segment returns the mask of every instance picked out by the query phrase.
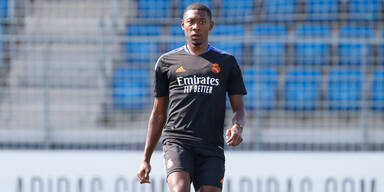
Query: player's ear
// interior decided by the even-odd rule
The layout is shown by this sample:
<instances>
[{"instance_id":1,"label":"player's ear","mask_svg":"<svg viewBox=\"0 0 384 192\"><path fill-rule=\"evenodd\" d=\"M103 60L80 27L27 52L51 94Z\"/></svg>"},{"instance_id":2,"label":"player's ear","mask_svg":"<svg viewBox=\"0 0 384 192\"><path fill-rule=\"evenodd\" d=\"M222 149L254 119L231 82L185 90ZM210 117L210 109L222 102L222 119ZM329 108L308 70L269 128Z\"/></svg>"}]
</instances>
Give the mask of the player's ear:
<instances>
[{"instance_id":1,"label":"player's ear","mask_svg":"<svg viewBox=\"0 0 384 192\"><path fill-rule=\"evenodd\" d=\"M209 30L211 31L213 29L214 25L214 21L211 20L210 23Z\"/></svg>"},{"instance_id":2,"label":"player's ear","mask_svg":"<svg viewBox=\"0 0 384 192\"><path fill-rule=\"evenodd\" d=\"M180 22L180 24L183 31L184 29L184 22L183 18Z\"/></svg>"}]
</instances>

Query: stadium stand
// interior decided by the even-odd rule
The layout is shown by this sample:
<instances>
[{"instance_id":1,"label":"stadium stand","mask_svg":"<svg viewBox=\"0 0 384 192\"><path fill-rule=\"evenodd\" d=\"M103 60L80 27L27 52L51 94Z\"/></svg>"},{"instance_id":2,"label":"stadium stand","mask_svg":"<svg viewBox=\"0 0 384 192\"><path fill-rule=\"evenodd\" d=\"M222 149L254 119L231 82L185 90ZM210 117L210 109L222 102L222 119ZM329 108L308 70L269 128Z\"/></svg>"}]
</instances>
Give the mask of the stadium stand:
<instances>
[{"instance_id":1,"label":"stadium stand","mask_svg":"<svg viewBox=\"0 0 384 192\"><path fill-rule=\"evenodd\" d=\"M242 25L227 25L221 24L223 25L218 24L220 25L215 25L211 33L211 37L216 38L224 37L226 39L225 41L211 42L213 46L219 49L223 50L232 54L235 56L239 64L242 65L243 63L243 58L244 46L242 42L233 42L233 38L226 38L229 36L234 36L238 38L243 38L246 32L245 27Z\"/></svg>"},{"instance_id":2,"label":"stadium stand","mask_svg":"<svg viewBox=\"0 0 384 192\"><path fill-rule=\"evenodd\" d=\"M295 47L296 49L295 54L296 64L301 65L322 65L329 64L330 60L330 51L329 49L330 45L321 40L316 42L312 39L321 38L331 38L331 32L328 26L304 25L300 25L296 30L295 36L298 41L303 40L308 40L311 42L296 43Z\"/></svg>"},{"instance_id":3,"label":"stadium stand","mask_svg":"<svg viewBox=\"0 0 384 192\"><path fill-rule=\"evenodd\" d=\"M359 110L361 106L360 107L361 99L362 83L363 73L360 71L349 70L337 69L333 69L329 75L327 95L328 103L328 108L331 110L337 110L341 111L350 110Z\"/></svg>"},{"instance_id":4,"label":"stadium stand","mask_svg":"<svg viewBox=\"0 0 384 192\"><path fill-rule=\"evenodd\" d=\"M285 85L285 109L290 110L315 110L319 109L320 105L320 101L322 80L322 76L320 72L315 70L292 69L287 72L286 76Z\"/></svg>"},{"instance_id":5,"label":"stadium stand","mask_svg":"<svg viewBox=\"0 0 384 192\"><path fill-rule=\"evenodd\" d=\"M4 58L5 46L5 42L1 40L0 41L0 81L2 80L2 76L4 67ZM4 33L5 35L5 30L3 25L0 24L0 38ZM0 102L1 100L1 95L0 97Z\"/></svg>"},{"instance_id":6,"label":"stadium stand","mask_svg":"<svg viewBox=\"0 0 384 192\"><path fill-rule=\"evenodd\" d=\"M172 13L171 4L171 0L137 0L138 8L138 16L140 19L157 20L161 20L166 19L171 17Z\"/></svg>"},{"instance_id":7,"label":"stadium stand","mask_svg":"<svg viewBox=\"0 0 384 192\"><path fill-rule=\"evenodd\" d=\"M361 43L361 41L355 41L358 40L372 38L375 36L375 32L371 27L359 26L343 26L339 32L339 37L341 42L338 47L339 51L339 65L359 65L363 62L370 62L369 58L371 58L373 54L373 48L371 44L365 43ZM349 40L346 41L341 41L346 38Z\"/></svg>"},{"instance_id":8,"label":"stadium stand","mask_svg":"<svg viewBox=\"0 0 384 192\"><path fill-rule=\"evenodd\" d=\"M149 74L148 70L144 69L121 68L123 69L117 69L114 71L113 88L114 108L117 110L129 110L133 111L142 110L146 107L146 100L149 95L148 91L149 85Z\"/></svg>"},{"instance_id":9,"label":"stadium stand","mask_svg":"<svg viewBox=\"0 0 384 192\"><path fill-rule=\"evenodd\" d=\"M0 24L7 26L6 50L0 46L0 60L7 66L6 76L2 76L0 99L0 147L8 145L16 148L31 147L24 141L34 141L42 143L59 148L56 144L77 147L79 142L86 148L105 148L109 146L129 146L133 149L142 149L152 102L153 68L159 55L185 44L184 34L179 25L182 10L194 0L142 0L112 1L108 3L104 0L69 0L63 1L41 0L28 1L0 0ZM377 146L369 136L362 143L360 130L367 130L368 134L383 139L384 108L383 87L384 51L383 0L266 0L197 0L212 8L215 26L209 38L212 45L236 56L242 69L248 94L244 97L248 114L243 149L272 150L384 150L384 142L379 141ZM228 111L225 124L230 126L232 114ZM325 140L332 133L332 143ZM356 128L357 133L351 132L351 128ZM361 143L370 146L365 149ZM350 134L347 140L344 133ZM349 118L340 118L343 114Z\"/></svg>"},{"instance_id":10,"label":"stadium stand","mask_svg":"<svg viewBox=\"0 0 384 192\"><path fill-rule=\"evenodd\" d=\"M296 17L296 13L297 1L295 0L263 0L263 8L262 19L266 21L293 21Z\"/></svg>"},{"instance_id":11,"label":"stadium stand","mask_svg":"<svg viewBox=\"0 0 384 192\"><path fill-rule=\"evenodd\" d=\"M182 46L185 45L186 41L185 40L184 32L181 28L180 24L176 24L178 25L173 25L170 27L169 34L170 35L174 37L175 37L173 40L168 43L168 50L172 50L174 49ZM182 41L175 40L175 38L179 39L183 39L184 40L180 40Z\"/></svg>"},{"instance_id":12,"label":"stadium stand","mask_svg":"<svg viewBox=\"0 0 384 192\"><path fill-rule=\"evenodd\" d=\"M183 15L183 9L184 11L186 7L191 4L197 2L201 3L209 7L213 13L212 14L216 13L215 12L214 6L213 3L214 0L182 0L184 1L179 1L180 4L179 9L180 13L179 15L181 19Z\"/></svg>"},{"instance_id":13,"label":"stadium stand","mask_svg":"<svg viewBox=\"0 0 384 192\"><path fill-rule=\"evenodd\" d=\"M0 20L3 19L7 18L8 16L8 2L9 4L8 0L0 0Z\"/></svg>"},{"instance_id":14,"label":"stadium stand","mask_svg":"<svg viewBox=\"0 0 384 192\"><path fill-rule=\"evenodd\" d=\"M380 46L379 44L379 49L380 49L379 53L379 57L380 59L379 64L384 66L384 41ZM382 27L381 32L381 37L383 41L384 39L384 27Z\"/></svg>"},{"instance_id":15,"label":"stadium stand","mask_svg":"<svg viewBox=\"0 0 384 192\"><path fill-rule=\"evenodd\" d=\"M306 9L308 16L309 20L316 21L334 21L334 20L338 19L338 12L339 0L320 0L322 1L316 0L307 0L306 3Z\"/></svg>"},{"instance_id":16,"label":"stadium stand","mask_svg":"<svg viewBox=\"0 0 384 192\"><path fill-rule=\"evenodd\" d=\"M253 68L245 69L243 73L244 78L244 82L248 92L246 96L244 97L246 105L246 109L251 110L269 110L276 109L277 105L278 85L278 74L276 70L272 69L262 69L258 71Z\"/></svg>"},{"instance_id":17,"label":"stadium stand","mask_svg":"<svg viewBox=\"0 0 384 192\"><path fill-rule=\"evenodd\" d=\"M380 14L383 4L382 6L382 1L378 0L368 0L370 1L362 0L348 0L348 5L349 19L357 21L361 20L370 21L377 21L381 18Z\"/></svg>"},{"instance_id":18,"label":"stadium stand","mask_svg":"<svg viewBox=\"0 0 384 192\"><path fill-rule=\"evenodd\" d=\"M159 48L159 44L157 43L144 40L143 41L139 40L141 41L136 41L132 42L132 41L126 43L126 49L127 61L130 65L131 63L142 64L150 64L151 61L155 61L156 60L155 56L158 56ZM160 26L156 25L143 25L137 24L139 25L132 25L128 26L127 32L126 34L128 37L133 36L138 36L145 37L150 36L155 37L153 36L158 36L161 34L161 30ZM144 39L146 38L142 38L140 39Z\"/></svg>"},{"instance_id":19,"label":"stadium stand","mask_svg":"<svg viewBox=\"0 0 384 192\"><path fill-rule=\"evenodd\" d=\"M226 0L222 0L221 3L221 11L223 19L227 21L231 21L235 20L244 22L246 16L247 17L252 18L253 16L254 4L255 0L244 0L240 1Z\"/></svg>"},{"instance_id":20,"label":"stadium stand","mask_svg":"<svg viewBox=\"0 0 384 192\"><path fill-rule=\"evenodd\" d=\"M371 108L376 111L384 111L384 71L382 70L381 70L373 73L372 93L372 106Z\"/></svg>"},{"instance_id":21,"label":"stadium stand","mask_svg":"<svg viewBox=\"0 0 384 192\"><path fill-rule=\"evenodd\" d=\"M286 49L285 43L277 41L272 41L281 38L287 38L288 32L285 26L283 25L261 24L263 25L256 25L253 29L253 34L256 40L261 40L260 42L256 41L253 45L253 60L255 65L262 65L269 66L273 65L277 66L281 66L285 64L285 55Z\"/></svg>"}]
</instances>

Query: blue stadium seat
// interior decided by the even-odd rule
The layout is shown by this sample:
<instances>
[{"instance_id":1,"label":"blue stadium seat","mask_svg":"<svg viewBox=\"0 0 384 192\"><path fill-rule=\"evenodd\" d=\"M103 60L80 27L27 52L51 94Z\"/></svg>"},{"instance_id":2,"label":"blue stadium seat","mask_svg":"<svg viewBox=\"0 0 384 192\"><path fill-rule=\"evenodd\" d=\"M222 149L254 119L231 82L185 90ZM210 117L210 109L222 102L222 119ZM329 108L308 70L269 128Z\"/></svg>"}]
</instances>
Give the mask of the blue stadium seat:
<instances>
[{"instance_id":1,"label":"blue stadium seat","mask_svg":"<svg viewBox=\"0 0 384 192\"><path fill-rule=\"evenodd\" d=\"M159 46L158 43L151 42L147 41L143 40L145 41L133 42L127 42L126 45L127 62L130 63L135 63L148 64L153 61L157 59L153 57L159 56L157 55L159 50ZM157 25L129 25L127 31L127 36L160 36L161 34L161 28Z\"/></svg>"},{"instance_id":2,"label":"blue stadium seat","mask_svg":"<svg viewBox=\"0 0 384 192\"><path fill-rule=\"evenodd\" d=\"M384 43L380 46L381 50L380 48L380 54L379 52L380 56L379 56L381 59L380 64L383 65L384 65ZM384 38L384 28L383 26L381 33L382 31L381 36L383 40Z\"/></svg>"},{"instance_id":3,"label":"blue stadium seat","mask_svg":"<svg viewBox=\"0 0 384 192\"><path fill-rule=\"evenodd\" d=\"M0 20L3 19L7 18L8 16L8 0L0 0Z\"/></svg>"},{"instance_id":4,"label":"blue stadium seat","mask_svg":"<svg viewBox=\"0 0 384 192\"><path fill-rule=\"evenodd\" d=\"M276 37L287 36L288 34L288 32L285 26L283 25L264 24L263 24L259 25L258 25L253 28L253 35L257 36L268 37L272 37L270 38Z\"/></svg>"},{"instance_id":5,"label":"blue stadium seat","mask_svg":"<svg viewBox=\"0 0 384 192\"><path fill-rule=\"evenodd\" d=\"M339 44L339 65L359 65L365 61L369 62L369 57L372 57L373 53L373 49L372 45L366 45L362 43L350 43L348 42L354 42L349 39L353 38L358 39L364 39L371 38L375 36L374 30L370 27L354 26L345 26L340 29L339 34L339 38L349 38L347 42L343 42Z\"/></svg>"},{"instance_id":6,"label":"blue stadium seat","mask_svg":"<svg viewBox=\"0 0 384 192\"><path fill-rule=\"evenodd\" d=\"M362 81L363 75L360 71L344 70L332 70L329 75L327 95L328 103L328 108L331 110L360 110L360 105L362 86Z\"/></svg>"},{"instance_id":7,"label":"blue stadium seat","mask_svg":"<svg viewBox=\"0 0 384 192\"><path fill-rule=\"evenodd\" d=\"M378 71L374 72L373 76L372 93L372 108L373 110L377 110L384 111L384 71L382 70L380 71Z\"/></svg>"},{"instance_id":8,"label":"blue stadium seat","mask_svg":"<svg viewBox=\"0 0 384 192\"><path fill-rule=\"evenodd\" d=\"M295 47L296 49L296 64L301 65L321 65L328 64L330 60L329 44L322 42L304 42L302 43L296 43ZM324 26L306 25L302 25L297 28L295 33L296 39L311 40L311 38L331 38L331 32L328 26Z\"/></svg>"},{"instance_id":9,"label":"blue stadium seat","mask_svg":"<svg viewBox=\"0 0 384 192\"><path fill-rule=\"evenodd\" d=\"M272 110L277 108L277 104L278 82L278 74L276 70L268 69L263 69L259 71L252 69L244 70L243 76L244 78L244 82L248 92L244 99L245 99L245 105L246 109L251 110L259 109L268 110Z\"/></svg>"},{"instance_id":10,"label":"blue stadium seat","mask_svg":"<svg viewBox=\"0 0 384 192\"><path fill-rule=\"evenodd\" d=\"M186 8L188 6L193 3L194 3L198 2L203 4L209 7L213 13L215 10L213 8L213 0L181 0L180 3L180 18L182 18L183 14L183 12Z\"/></svg>"},{"instance_id":11,"label":"blue stadium seat","mask_svg":"<svg viewBox=\"0 0 384 192\"><path fill-rule=\"evenodd\" d=\"M244 45L240 42L232 42L232 41L229 37L224 41L212 42L212 45L217 48L225 51L234 55L236 58L239 64L242 64L243 58L243 53ZM215 37L224 36L244 36L246 32L245 27L242 25L215 25L211 33L212 36L217 36Z\"/></svg>"},{"instance_id":12,"label":"blue stadium seat","mask_svg":"<svg viewBox=\"0 0 384 192\"><path fill-rule=\"evenodd\" d=\"M253 28L253 34L256 39L265 40L272 40L269 42L258 42L253 45L253 60L256 65L285 65L285 44L281 42L277 42L271 41L281 38L286 38L288 33L286 28L282 25L271 25L265 24L263 25L258 25Z\"/></svg>"},{"instance_id":13,"label":"blue stadium seat","mask_svg":"<svg viewBox=\"0 0 384 192\"><path fill-rule=\"evenodd\" d=\"M138 17L144 19L152 19L159 20L167 18L170 18L172 14L171 4L171 0L137 0L138 6Z\"/></svg>"},{"instance_id":14,"label":"blue stadium seat","mask_svg":"<svg viewBox=\"0 0 384 192\"><path fill-rule=\"evenodd\" d=\"M119 110L143 110L146 106L146 101L149 95L149 79L148 81L149 73L146 69L117 69L114 71L113 84L113 91L114 105L114 109Z\"/></svg>"},{"instance_id":15,"label":"blue stadium seat","mask_svg":"<svg viewBox=\"0 0 384 192\"><path fill-rule=\"evenodd\" d=\"M306 10L310 20L316 21L321 20L328 20L326 21L332 20L336 20L338 17L338 7L339 1L337 0L307 0L306 3Z\"/></svg>"},{"instance_id":16,"label":"blue stadium seat","mask_svg":"<svg viewBox=\"0 0 384 192\"><path fill-rule=\"evenodd\" d=\"M168 43L168 50L172 50L180 47L186 44L186 42L184 32L179 24L178 25L174 25L170 27L169 34L169 35L173 36L177 38L183 38L185 39L181 41L173 40L172 42Z\"/></svg>"},{"instance_id":17,"label":"blue stadium seat","mask_svg":"<svg viewBox=\"0 0 384 192\"><path fill-rule=\"evenodd\" d=\"M246 31L245 27L242 25L230 25L218 24L217 26L216 24L212 30L211 34L214 35L245 35Z\"/></svg>"},{"instance_id":18,"label":"blue stadium seat","mask_svg":"<svg viewBox=\"0 0 384 192\"><path fill-rule=\"evenodd\" d=\"M264 13L263 11L264 20L286 21L290 21L295 19L296 13L296 7L297 3L296 0L263 0L263 5Z\"/></svg>"},{"instance_id":19,"label":"blue stadium seat","mask_svg":"<svg viewBox=\"0 0 384 192\"><path fill-rule=\"evenodd\" d=\"M224 17L228 20L237 19L244 19L244 17L251 17L253 16L254 2L256 1L252 0L243 0L239 1L229 0L222 0L221 3L221 9L222 17Z\"/></svg>"},{"instance_id":20,"label":"blue stadium seat","mask_svg":"<svg viewBox=\"0 0 384 192\"><path fill-rule=\"evenodd\" d=\"M322 76L320 72L315 70L307 70L293 69L288 71L286 76L285 87L285 103L286 101L285 108L288 110L317 110L320 106L321 87L322 81Z\"/></svg>"},{"instance_id":21,"label":"blue stadium seat","mask_svg":"<svg viewBox=\"0 0 384 192\"><path fill-rule=\"evenodd\" d=\"M4 50L5 52L5 42L4 42L0 40L0 80L1 78L1 74L2 74L1 72L3 68ZM5 35L5 30L4 26L0 24L0 38L4 33Z\"/></svg>"},{"instance_id":22,"label":"blue stadium seat","mask_svg":"<svg viewBox=\"0 0 384 192\"><path fill-rule=\"evenodd\" d=\"M379 20L380 18L380 12L382 8L382 4L381 0L348 0L348 7L349 15L350 19L355 20L366 20L370 21L375 20Z\"/></svg>"}]
</instances>

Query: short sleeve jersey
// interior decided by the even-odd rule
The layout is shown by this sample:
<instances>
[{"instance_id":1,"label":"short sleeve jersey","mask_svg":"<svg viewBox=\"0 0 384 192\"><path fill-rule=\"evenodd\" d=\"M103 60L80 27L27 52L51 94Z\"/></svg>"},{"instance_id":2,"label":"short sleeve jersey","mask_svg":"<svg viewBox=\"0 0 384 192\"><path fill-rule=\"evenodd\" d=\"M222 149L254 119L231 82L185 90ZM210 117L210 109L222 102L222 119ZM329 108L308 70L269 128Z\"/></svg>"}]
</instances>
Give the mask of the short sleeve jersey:
<instances>
[{"instance_id":1,"label":"short sleeve jersey","mask_svg":"<svg viewBox=\"0 0 384 192\"><path fill-rule=\"evenodd\" d=\"M205 144L215 145L223 147L224 143L223 133L226 104L226 94L231 95L237 94L246 95L246 90L243 82L242 73L234 56L211 46L210 45L206 52L200 55L191 55L185 45L177 49L171 51L161 56L156 64L155 71L155 84L154 93L155 97L160 97L165 96L169 97L169 105L168 118L162 134L163 142L168 139L174 139L189 142L197 142Z\"/></svg>"}]
</instances>

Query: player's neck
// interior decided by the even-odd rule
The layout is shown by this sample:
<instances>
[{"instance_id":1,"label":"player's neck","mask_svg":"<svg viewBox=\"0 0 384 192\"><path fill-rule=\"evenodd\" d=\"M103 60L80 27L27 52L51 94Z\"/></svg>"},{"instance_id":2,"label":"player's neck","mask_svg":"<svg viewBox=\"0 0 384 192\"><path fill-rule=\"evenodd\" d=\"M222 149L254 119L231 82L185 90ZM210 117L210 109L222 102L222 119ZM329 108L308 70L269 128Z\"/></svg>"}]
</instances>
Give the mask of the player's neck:
<instances>
[{"instance_id":1,"label":"player's neck","mask_svg":"<svg viewBox=\"0 0 384 192\"><path fill-rule=\"evenodd\" d=\"M209 46L208 43L205 43L199 46L195 46L191 45L188 43L187 44L187 48L189 52L193 55L200 55L206 52Z\"/></svg>"}]
</instances>

